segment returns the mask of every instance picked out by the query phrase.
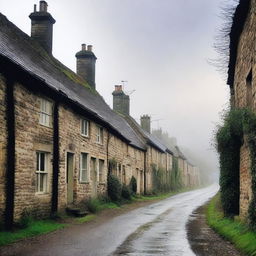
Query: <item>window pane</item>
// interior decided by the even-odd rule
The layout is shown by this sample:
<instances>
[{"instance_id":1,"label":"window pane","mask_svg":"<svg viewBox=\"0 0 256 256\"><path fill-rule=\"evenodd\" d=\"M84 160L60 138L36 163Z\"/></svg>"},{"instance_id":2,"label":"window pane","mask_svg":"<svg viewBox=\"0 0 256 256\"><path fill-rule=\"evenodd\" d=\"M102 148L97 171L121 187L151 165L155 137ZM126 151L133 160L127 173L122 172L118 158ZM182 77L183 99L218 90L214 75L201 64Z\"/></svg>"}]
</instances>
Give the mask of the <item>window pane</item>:
<instances>
[{"instance_id":1,"label":"window pane","mask_svg":"<svg viewBox=\"0 0 256 256\"><path fill-rule=\"evenodd\" d=\"M40 179L39 180L40 186L39 190L40 189L39 191L41 192L45 191L43 189L43 176L44 178L43 174L39 174Z\"/></svg>"},{"instance_id":2,"label":"window pane","mask_svg":"<svg viewBox=\"0 0 256 256\"><path fill-rule=\"evenodd\" d=\"M87 176L87 154L85 153L81 153L81 160L80 175L80 180L83 181L87 181L88 177Z\"/></svg>"},{"instance_id":3,"label":"window pane","mask_svg":"<svg viewBox=\"0 0 256 256\"><path fill-rule=\"evenodd\" d=\"M36 174L36 192L40 191L39 190L39 174Z\"/></svg>"},{"instance_id":4,"label":"window pane","mask_svg":"<svg viewBox=\"0 0 256 256\"><path fill-rule=\"evenodd\" d=\"M37 159L36 160L36 170L39 170L39 153L37 151L36 156Z\"/></svg>"},{"instance_id":5,"label":"window pane","mask_svg":"<svg viewBox=\"0 0 256 256\"><path fill-rule=\"evenodd\" d=\"M39 166L40 170L39 168L40 171L45 171L45 153L40 153L40 168Z\"/></svg>"}]
</instances>

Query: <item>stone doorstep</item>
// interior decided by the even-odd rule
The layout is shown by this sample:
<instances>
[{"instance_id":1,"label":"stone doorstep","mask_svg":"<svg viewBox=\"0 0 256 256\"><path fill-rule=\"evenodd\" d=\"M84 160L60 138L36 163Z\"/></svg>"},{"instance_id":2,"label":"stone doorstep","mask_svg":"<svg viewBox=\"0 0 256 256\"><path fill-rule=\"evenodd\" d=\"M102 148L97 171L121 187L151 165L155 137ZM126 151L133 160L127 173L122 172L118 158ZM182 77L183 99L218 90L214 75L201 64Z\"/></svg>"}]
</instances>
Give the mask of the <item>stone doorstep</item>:
<instances>
[{"instance_id":1,"label":"stone doorstep","mask_svg":"<svg viewBox=\"0 0 256 256\"><path fill-rule=\"evenodd\" d=\"M89 212L85 210L75 206L68 206L66 209L67 214L77 217L83 217L89 214Z\"/></svg>"}]
</instances>

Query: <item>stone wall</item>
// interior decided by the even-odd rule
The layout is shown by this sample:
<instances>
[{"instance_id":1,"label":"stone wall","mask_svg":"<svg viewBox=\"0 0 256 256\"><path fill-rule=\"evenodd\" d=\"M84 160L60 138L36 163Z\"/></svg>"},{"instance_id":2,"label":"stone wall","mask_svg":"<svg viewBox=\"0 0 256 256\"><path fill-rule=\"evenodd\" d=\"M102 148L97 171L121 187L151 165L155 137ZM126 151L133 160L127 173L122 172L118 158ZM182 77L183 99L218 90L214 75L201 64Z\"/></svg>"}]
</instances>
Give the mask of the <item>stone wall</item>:
<instances>
[{"instance_id":1,"label":"stone wall","mask_svg":"<svg viewBox=\"0 0 256 256\"><path fill-rule=\"evenodd\" d=\"M59 111L59 121L60 143L60 164L59 187L59 205L61 209L65 207L67 203L67 153L73 154L74 163L73 164L73 181L74 191L73 189L74 202L77 203L90 197L95 193L94 196L104 193L106 189L107 175L107 149L108 133L104 128L103 133L103 144L96 143L97 124L89 120L89 136L87 137L81 134L81 119L86 119L86 116L82 116L77 114L69 108L61 105ZM80 169L81 153L88 153L88 169L89 173L88 180L84 182L80 180ZM103 181L99 182L99 175L98 170L94 180L93 178L92 171L90 167L91 158L96 159L98 165L99 159L104 161ZM94 188L97 191L93 191Z\"/></svg>"},{"instance_id":2,"label":"stone wall","mask_svg":"<svg viewBox=\"0 0 256 256\"><path fill-rule=\"evenodd\" d=\"M246 218L248 211L249 203L251 199L252 193L251 188L251 184L250 165L250 157L248 145L247 143L243 143L245 144L241 147L240 154L240 215L242 218Z\"/></svg>"},{"instance_id":3,"label":"stone wall","mask_svg":"<svg viewBox=\"0 0 256 256\"><path fill-rule=\"evenodd\" d=\"M14 88L15 108L15 123L16 145L16 150L15 155L16 159L15 174L15 201L14 218L17 220L25 209L32 212L36 215L43 216L49 215L51 207L52 175L52 165L53 131L52 127L47 127L39 124L40 100L41 96L33 94L20 84L15 84ZM47 187L47 191L44 193L36 193L36 151L45 152L49 154L48 162Z\"/></svg>"},{"instance_id":4,"label":"stone wall","mask_svg":"<svg viewBox=\"0 0 256 256\"><path fill-rule=\"evenodd\" d=\"M252 5L239 41L238 48L237 59L235 71L234 90L234 103L236 107L249 107L256 111L256 56L255 52L256 46L255 47L256 28L256 1L252 0ZM246 144L242 146L240 156L241 156L240 171L240 213L241 217L246 218L251 192L251 180L249 168L250 163L249 152L247 145Z\"/></svg>"},{"instance_id":5,"label":"stone wall","mask_svg":"<svg viewBox=\"0 0 256 256\"><path fill-rule=\"evenodd\" d=\"M6 118L6 108L5 99L6 95L5 94L6 90L6 86L4 77L0 74L0 221L1 223L5 207L5 182L6 162L6 155L7 139Z\"/></svg>"}]
</instances>

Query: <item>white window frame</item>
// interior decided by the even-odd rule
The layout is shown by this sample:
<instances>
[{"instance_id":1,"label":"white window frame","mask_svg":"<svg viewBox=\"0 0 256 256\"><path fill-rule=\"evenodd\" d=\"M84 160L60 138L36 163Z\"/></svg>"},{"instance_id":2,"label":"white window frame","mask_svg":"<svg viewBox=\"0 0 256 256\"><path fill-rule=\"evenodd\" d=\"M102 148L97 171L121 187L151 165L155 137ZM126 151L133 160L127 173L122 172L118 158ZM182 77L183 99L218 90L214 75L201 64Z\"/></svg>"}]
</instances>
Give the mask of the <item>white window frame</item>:
<instances>
[{"instance_id":1,"label":"white window frame","mask_svg":"<svg viewBox=\"0 0 256 256\"><path fill-rule=\"evenodd\" d=\"M52 126L52 109L53 105L50 101L43 98L40 98L40 107L39 118L39 122L40 124L45 126L50 127Z\"/></svg>"},{"instance_id":2,"label":"white window frame","mask_svg":"<svg viewBox=\"0 0 256 256\"><path fill-rule=\"evenodd\" d=\"M49 155L51 155L47 152L37 151L36 154L36 187L35 189L37 194L44 194L48 192L48 182L49 164ZM44 166L44 170L41 170L41 157L40 157L43 153L44 155L44 162L45 160ZM43 179L44 185L43 183L43 188L42 192L40 189L41 185L41 181L40 177L42 176L44 177Z\"/></svg>"},{"instance_id":3,"label":"white window frame","mask_svg":"<svg viewBox=\"0 0 256 256\"><path fill-rule=\"evenodd\" d=\"M89 133L90 125L89 121L86 119L81 119L81 135L85 137L89 137ZM86 127L86 132L82 129L85 127ZM86 125L87 126L83 126L84 122Z\"/></svg>"},{"instance_id":4,"label":"white window frame","mask_svg":"<svg viewBox=\"0 0 256 256\"><path fill-rule=\"evenodd\" d=\"M80 157L80 172L79 179L80 183L85 183L89 182L90 178L89 175L90 171L89 173L89 154L85 152L81 152ZM83 168L83 157L86 156L86 168ZM83 170L85 173L85 179L81 179L83 178Z\"/></svg>"},{"instance_id":5,"label":"white window frame","mask_svg":"<svg viewBox=\"0 0 256 256\"><path fill-rule=\"evenodd\" d=\"M96 143L103 145L103 127L97 125L96 141Z\"/></svg>"}]
</instances>

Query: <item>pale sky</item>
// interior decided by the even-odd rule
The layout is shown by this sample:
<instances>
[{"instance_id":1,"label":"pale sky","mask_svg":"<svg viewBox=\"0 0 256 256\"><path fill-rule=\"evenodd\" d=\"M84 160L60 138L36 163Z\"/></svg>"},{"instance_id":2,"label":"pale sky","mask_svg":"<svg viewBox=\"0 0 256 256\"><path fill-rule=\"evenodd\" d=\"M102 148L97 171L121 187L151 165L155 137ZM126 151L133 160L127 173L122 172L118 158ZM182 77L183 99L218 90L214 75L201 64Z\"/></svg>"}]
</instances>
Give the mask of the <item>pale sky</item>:
<instances>
[{"instance_id":1,"label":"pale sky","mask_svg":"<svg viewBox=\"0 0 256 256\"><path fill-rule=\"evenodd\" d=\"M96 70L96 88L112 108L112 92L115 84L120 84L122 80L128 81L125 85L125 91L137 90L131 94L131 115L138 120L141 115L148 114L152 116L152 124L153 128L161 127L171 135L177 138L178 144L190 149L210 163L213 169L217 169L217 158L212 146L213 131L220 118L219 112L228 106L229 90L224 77L212 66L208 64L208 59L214 59L218 56L213 48L215 37L223 22L220 17L221 9L224 0L72 0L48 0L48 10L56 20L54 27L53 44L53 55L71 69L75 71L75 53L80 50L82 43L92 44L94 53L97 57ZM33 10L33 5L40 1L30 0L23 1L11 0L5 1L1 0L1 12L23 31L30 35L30 20L28 16Z\"/></svg>"}]
</instances>

